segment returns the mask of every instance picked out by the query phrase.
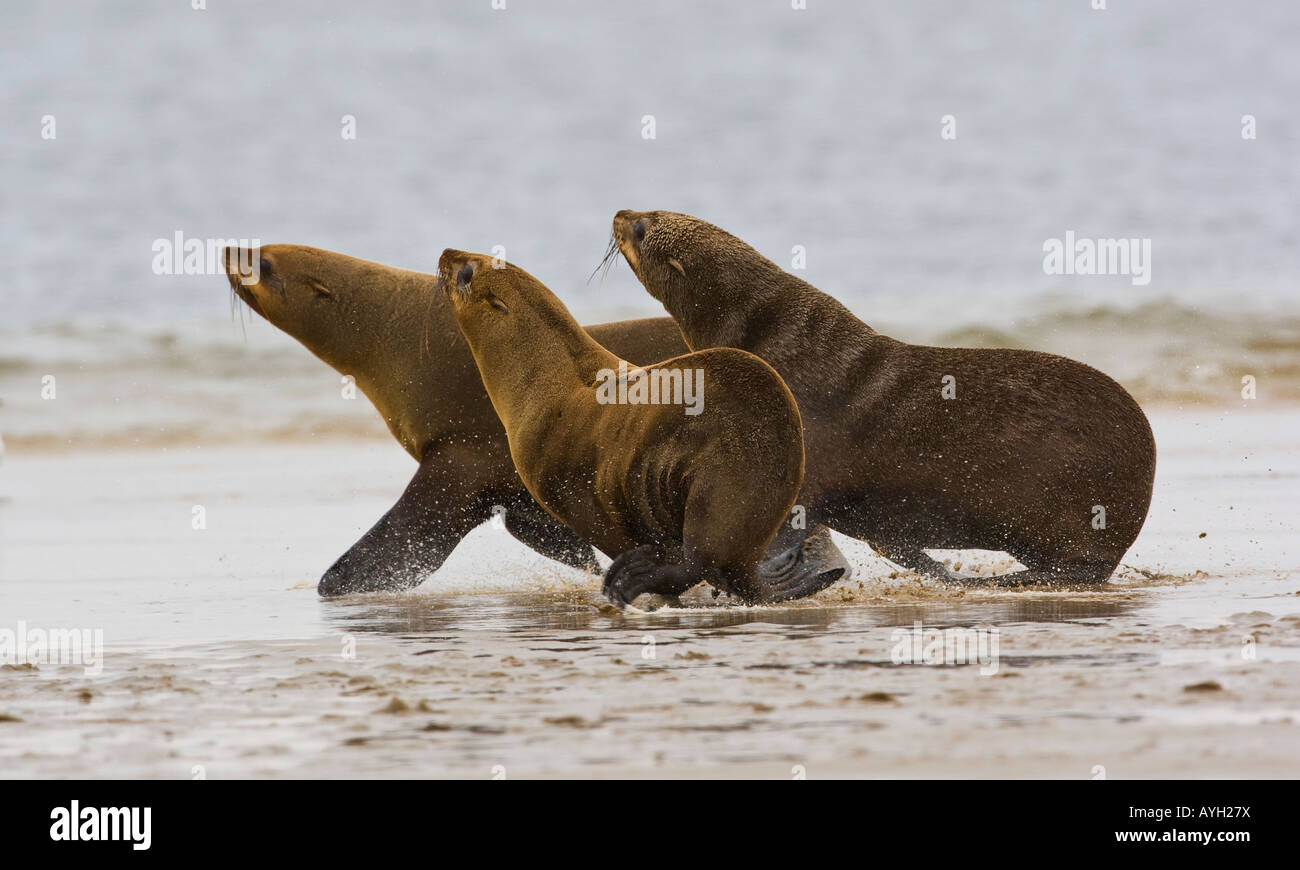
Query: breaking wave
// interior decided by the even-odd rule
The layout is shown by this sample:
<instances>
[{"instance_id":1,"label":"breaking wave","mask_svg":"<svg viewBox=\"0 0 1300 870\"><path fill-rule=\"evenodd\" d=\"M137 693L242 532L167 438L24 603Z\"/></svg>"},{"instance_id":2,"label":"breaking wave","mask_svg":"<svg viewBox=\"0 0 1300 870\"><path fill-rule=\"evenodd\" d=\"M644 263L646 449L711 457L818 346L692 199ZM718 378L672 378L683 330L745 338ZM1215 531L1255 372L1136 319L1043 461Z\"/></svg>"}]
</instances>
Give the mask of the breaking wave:
<instances>
[{"instance_id":1,"label":"breaking wave","mask_svg":"<svg viewBox=\"0 0 1300 870\"><path fill-rule=\"evenodd\" d=\"M15 330L0 329L0 432L10 448L83 449L389 437L383 422L363 395L349 401L341 396L341 376L272 326L254 318L250 324L218 321L160 325L68 321ZM962 324L871 320L877 330L909 341L951 346L1033 348L1069 356L1097 367L1125 385L1144 406L1241 406L1242 376L1255 377L1258 407L1300 403L1300 315L1212 312L1165 300L1128 308L1109 306L1031 312L994 324L988 319ZM45 398L48 375L54 377L54 398Z\"/></svg>"}]
</instances>

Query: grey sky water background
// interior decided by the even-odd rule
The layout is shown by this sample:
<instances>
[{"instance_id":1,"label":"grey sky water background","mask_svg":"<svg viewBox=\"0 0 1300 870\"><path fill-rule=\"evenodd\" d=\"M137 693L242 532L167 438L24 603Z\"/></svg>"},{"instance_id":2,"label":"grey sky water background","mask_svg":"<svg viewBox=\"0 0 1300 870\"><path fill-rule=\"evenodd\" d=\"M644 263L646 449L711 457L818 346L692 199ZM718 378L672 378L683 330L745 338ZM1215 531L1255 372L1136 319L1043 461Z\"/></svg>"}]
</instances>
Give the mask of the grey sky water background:
<instances>
[{"instance_id":1,"label":"grey sky water background","mask_svg":"<svg viewBox=\"0 0 1300 870\"><path fill-rule=\"evenodd\" d=\"M473 2L212 2L200 12L181 2L6 4L3 14L4 300L5 325L88 317L188 318L225 312L224 288L210 278L153 276L151 243L174 234L310 244L426 271L444 246L484 251L498 244L582 312L658 313L624 266L587 286L618 208L670 208L705 216L787 266L793 244L807 246L807 278L869 317L874 299L886 310L941 311L958 322L1014 313L1016 300L1132 303L1165 297L1205 304L1295 304L1300 78L1300 8L1274 2L1114 2L1103 12L1078 2L811 2L799 11L784 0L708 3L511 1L504 12ZM1089 237L1151 237L1154 280L1137 288L1125 277L1044 276L1041 244L1070 230ZM1241 139L1241 115L1258 117L1258 140ZM957 117L957 140L940 139L940 117ZM40 139L43 114L56 115L58 139ZM357 140L341 139L341 116L357 117ZM641 117L656 116L657 140L641 139Z\"/></svg>"},{"instance_id":2,"label":"grey sky water background","mask_svg":"<svg viewBox=\"0 0 1300 870\"><path fill-rule=\"evenodd\" d=\"M505 253L545 282L586 322L664 314L619 259L605 278L587 281L603 252L619 208L684 210L723 226L787 268L795 245L806 248L806 277L878 329L914 343L1032 347L1081 359L1117 378L1143 402L1238 402L1242 373L1258 375L1263 399L1300 402L1300 245L1296 244L1300 196L1300 6L1271 2L1113 2L1099 12L1086 0L1063 2L850 2L811 0L804 11L783 0L708 3L536 0L432 2L207 2L70 3L5 5L0 12L0 159L0 430L11 445L206 443L233 438L369 433L387 437L368 403L339 402L338 375L249 311L233 324L225 277L154 275L154 240L242 238L313 245L401 267L431 271L443 247ZM1082 238L1150 238L1152 277L1045 275L1043 243L1072 231ZM59 374L59 402L42 401L42 377ZM1242 115L1256 116L1257 139L1242 139ZM943 116L956 116L956 140L940 138ZM41 139L42 116L55 116L57 139ZM341 137L343 115L356 117L356 140ZM642 116L655 116L656 139L642 139Z\"/></svg>"}]
</instances>

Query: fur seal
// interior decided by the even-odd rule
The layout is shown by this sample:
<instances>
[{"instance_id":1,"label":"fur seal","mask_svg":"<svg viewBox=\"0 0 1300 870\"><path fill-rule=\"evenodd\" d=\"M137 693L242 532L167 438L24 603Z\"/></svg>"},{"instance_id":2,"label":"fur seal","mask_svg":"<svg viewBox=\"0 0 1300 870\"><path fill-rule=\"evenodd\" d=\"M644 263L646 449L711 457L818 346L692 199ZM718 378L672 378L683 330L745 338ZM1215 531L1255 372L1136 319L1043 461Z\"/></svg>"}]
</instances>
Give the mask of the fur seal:
<instances>
[{"instance_id":1,"label":"fur seal","mask_svg":"<svg viewBox=\"0 0 1300 870\"><path fill-rule=\"evenodd\" d=\"M739 239L700 219L667 211L622 211L614 217L610 257L615 245L649 293L674 317L691 349L725 346L747 349L771 363L793 391L803 414L807 467L800 503L807 509L809 527L818 522L866 542L888 560L913 571L948 580L1005 585L1106 582L1141 529L1151 500L1156 447L1149 423L1135 400L1115 381L1089 366L1055 355L1027 350L942 348L908 344L877 333L829 295L787 273ZM1027 569L984 580L954 577L924 549L997 549L1015 556Z\"/></svg>"},{"instance_id":2,"label":"fur seal","mask_svg":"<svg viewBox=\"0 0 1300 870\"><path fill-rule=\"evenodd\" d=\"M770 365L745 350L718 348L673 357L635 370L581 328L558 298L533 276L514 265L495 263L490 257L448 249L439 257L439 277L478 366L489 397L506 430L512 459L526 488L550 512L615 559L604 577L604 593L619 607L646 593L676 596L703 581L752 603L772 600L772 590L760 577L757 564L794 505L803 474L802 426L794 397Z\"/></svg>"},{"instance_id":3,"label":"fur seal","mask_svg":"<svg viewBox=\"0 0 1300 870\"><path fill-rule=\"evenodd\" d=\"M396 504L323 574L317 589L321 596L412 588L437 570L464 536L502 507L506 530L531 549L567 565L594 572L599 571L591 546L538 505L521 483L510 460L506 434L485 393L473 358L459 332L449 305L437 290L437 276L393 267L313 247L277 244L253 250L228 248L223 260L233 293L250 308L342 374L350 374L381 415L395 438L420 465ZM587 327L600 343L638 365L686 352L679 330L669 317L611 323ZM762 567L775 583L798 584L800 577L845 574L849 566L823 527L802 546L776 555ZM240 275L239 264L258 264L255 280Z\"/></svg>"}]
</instances>

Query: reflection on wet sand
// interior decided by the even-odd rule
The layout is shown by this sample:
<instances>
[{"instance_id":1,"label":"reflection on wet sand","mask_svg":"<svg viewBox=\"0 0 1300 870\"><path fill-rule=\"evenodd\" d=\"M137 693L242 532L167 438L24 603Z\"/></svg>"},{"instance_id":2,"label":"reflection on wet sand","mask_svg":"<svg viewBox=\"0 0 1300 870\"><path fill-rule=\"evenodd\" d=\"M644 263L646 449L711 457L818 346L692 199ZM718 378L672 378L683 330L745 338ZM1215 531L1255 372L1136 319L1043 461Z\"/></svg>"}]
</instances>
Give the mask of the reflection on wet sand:
<instances>
[{"instance_id":1,"label":"reflection on wet sand","mask_svg":"<svg viewBox=\"0 0 1300 870\"><path fill-rule=\"evenodd\" d=\"M768 608L702 605L623 613L604 606L587 585L548 592L413 594L313 602L326 631L302 640L220 642L150 651L115 650L100 679L43 668L0 679L0 714L11 715L0 754L5 768L71 776L89 752L103 775L182 777L197 763L214 778L238 776L594 777L807 776L1086 776L1100 763L1114 776L1277 775L1296 757L1296 685L1300 683L1300 598L1286 577L1258 576L1149 587L1123 586L1091 594L1005 591L972 595L880 587L854 600ZM918 623L937 630L998 634L993 658L962 662L897 659L898 638L914 636ZM1243 636L1250 636L1253 658L1241 655ZM119 742L102 741L107 726ZM54 750L78 744L76 755Z\"/></svg>"},{"instance_id":2,"label":"reflection on wet sand","mask_svg":"<svg viewBox=\"0 0 1300 870\"><path fill-rule=\"evenodd\" d=\"M619 631L696 630L706 637L720 629L757 624L818 631L849 631L920 623L938 628L1011 623L1062 622L1111 618L1129 614L1142 605L1142 596L1102 593L1079 598L1006 592L977 601L937 598L932 602L822 605L809 602L801 606L765 607L691 605L647 611L618 611L604 604L595 593L518 593L442 596L435 595L360 596L319 602L325 622L342 630L373 632L427 639L426 635L452 631Z\"/></svg>"}]
</instances>

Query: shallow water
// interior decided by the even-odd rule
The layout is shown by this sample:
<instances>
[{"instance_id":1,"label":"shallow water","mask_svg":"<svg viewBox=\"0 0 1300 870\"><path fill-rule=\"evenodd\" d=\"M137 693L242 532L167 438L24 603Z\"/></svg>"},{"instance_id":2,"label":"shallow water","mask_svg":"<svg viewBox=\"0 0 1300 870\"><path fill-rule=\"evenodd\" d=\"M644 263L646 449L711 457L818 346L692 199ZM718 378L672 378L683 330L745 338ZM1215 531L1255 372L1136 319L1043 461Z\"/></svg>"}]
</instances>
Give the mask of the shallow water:
<instances>
[{"instance_id":1,"label":"shallow water","mask_svg":"<svg viewBox=\"0 0 1300 870\"><path fill-rule=\"evenodd\" d=\"M101 673L73 664L0 669L0 770L7 776L507 776L1012 776L1166 776L1294 776L1300 765L1300 573L1297 569L1295 415L1201 414L1156 416L1161 455L1153 513L1124 567L1105 589L996 591L944 587L892 568L855 541L839 538L857 574L811 600L771 608L728 605L697 589L678 607L618 613L603 603L596 580L536 557L488 526L473 532L439 573L414 592L321 601L314 594L315 577L396 497L413 465L394 444L364 442L199 451L10 454L0 483L0 626L102 628L105 646ZM924 631L957 627L997 633L997 656L984 664L908 664L895 661L897 643L920 622ZM962 553L963 569L996 570L998 560ZM207 529L189 528L194 503L207 505Z\"/></svg>"}]
</instances>

